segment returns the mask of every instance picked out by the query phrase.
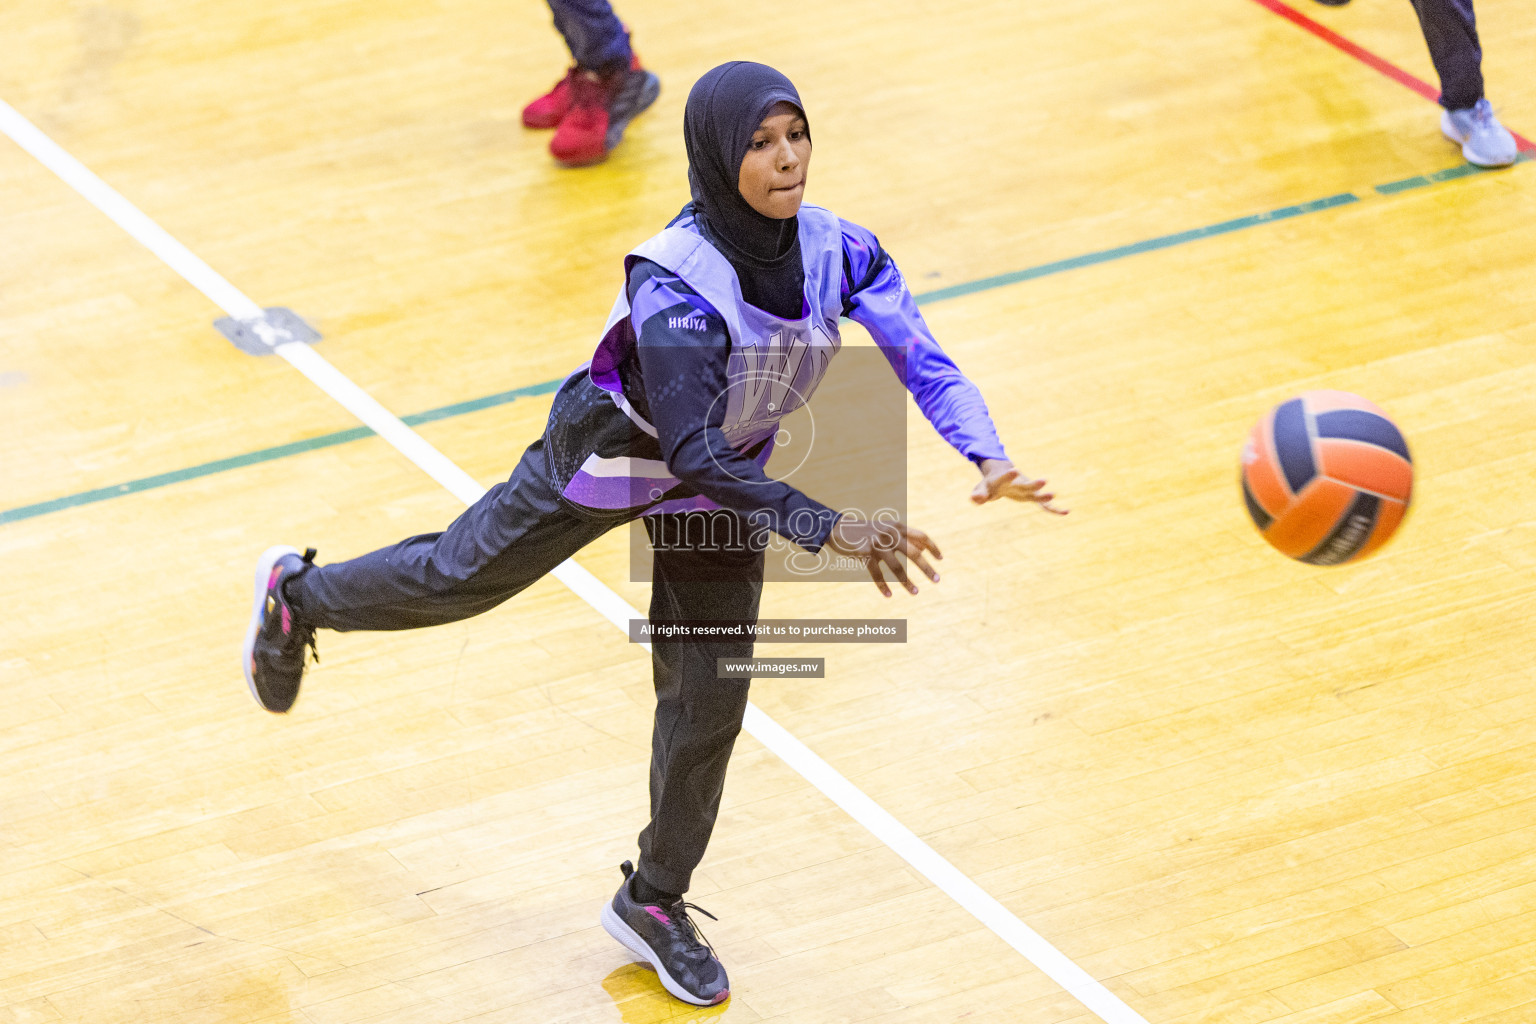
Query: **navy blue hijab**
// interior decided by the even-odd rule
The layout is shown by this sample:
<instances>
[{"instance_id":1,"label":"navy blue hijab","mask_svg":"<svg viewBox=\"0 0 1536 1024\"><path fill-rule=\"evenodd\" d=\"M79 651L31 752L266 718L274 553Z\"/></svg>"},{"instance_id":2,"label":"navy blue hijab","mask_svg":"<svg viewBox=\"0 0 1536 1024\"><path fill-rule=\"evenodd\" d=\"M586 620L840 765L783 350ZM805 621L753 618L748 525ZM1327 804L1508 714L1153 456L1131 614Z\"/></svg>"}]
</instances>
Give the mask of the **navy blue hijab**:
<instances>
[{"instance_id":1,"label":"navy blue hijab","mask_svg":"<svg viewBox=\"0 0 1536 1024\"><path fill-rule=\"evenodd\" d=\"M697 80L686 102L684 131L693 212L706 238L730 261L737 274L745 301L778 316L796 320L803 311L803 269L796 218L776 219L760 214L746 202L738 187L741 165L754 134L775 102L788 101L804 116L804 108L793 84L777 70L754 62L734 61L716 67Z\"/></svg>"}]
</instances>

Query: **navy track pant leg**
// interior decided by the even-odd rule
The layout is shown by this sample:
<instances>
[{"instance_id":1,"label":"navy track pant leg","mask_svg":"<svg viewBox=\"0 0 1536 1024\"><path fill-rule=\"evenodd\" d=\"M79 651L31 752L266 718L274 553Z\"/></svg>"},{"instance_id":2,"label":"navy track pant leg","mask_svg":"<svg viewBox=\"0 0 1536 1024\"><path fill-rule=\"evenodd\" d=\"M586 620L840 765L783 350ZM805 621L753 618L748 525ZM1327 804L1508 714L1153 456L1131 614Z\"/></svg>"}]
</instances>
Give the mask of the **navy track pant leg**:
<instances>
[{"instance_id":1,"label":"navy track pant leg","mask_svg":"<svg viewBox=\"0 0 1536 1024\"><path fill-rule=\"evenodd\" d=\"M631 60L629 36L607 0L548 0L554 19L555 26L565 40L575 62L581 69L606 72L628 67Z\"/></svg>"},{"instance_id":2,"label":"navy track pant leg","mask_svg":"<svg viewBox=\"0 0 1536 1024\"><path fill-rule=\"evenodd\" d=\"M728 762L747 707L749 678L716 679L716 658L751 658L753 641L732 641L653 644L653 671L658 700L653 731L650 790L652 819L639 836L641 855L638 870L647 883L666 892L685 893L707 846L718 814ZM646 526L655 550L650 620L719 620L756 623L763 579L762 535L730 552L688 546L683 523L698 513L646 517ZM718 511L710 515L735 519L731 536L747 537L745 526L732 512Z\"/></svg>"},{"instance_id":3,"label":"navy track pant leg","mask_svg":"<svg viewBox=\"0 0 1536 1024\"><path fill-rule=\"evenodd\" d=\"M559 502L541 440L530 447L508 481L493 488L443 532L416 536L348 561L313 567L294 577L288 594L306 621L333 630L397 630L452 622L484 612L515 595L622 520L594 520L576 515ZM652 661L657 700L650 771L651 819L639 837L641 877L660 890L684 893L712 835L729 759L746 710L748 678L716 679L716 658L750 658L754 645L749 641L655 643ZM687 532L682 523L699 513L645 517L655 551L650 619L756 622L763 579L762 534L744 544L710 545L718 531ZM735 512L708 513L732 522L725 535L741 538L750 533Z\"/></svg>"},{"instance_id":4,"label":"navy track pant leg","mask_svg":"<svg viewBox=\"0 0 1536 1024\"><path fill-rule=\"evenodd\" d=\"M1484 95L1484 84L1481 69L1482 54L1476 28L1472 0L1412 0L1434 65L1441 82L1441 105L1450 111L1473 107Z\"/></svg>"},{"instance_id":5,"label":"navy track pant leg","mask_svg":"<svg viewBox=\"0 0 1536 1024\"><path fill-rule=\"evenodd\" d=\"M443 532L418 535L351 560L310 568L288 584L290 597L307 623L334 630L396 630L448 623L480 614L515 595L622 520L580 517L561 504L557 487L550 477L542 438L530 446L508 480L492 488Z\"/></svg>"}]
</instances>

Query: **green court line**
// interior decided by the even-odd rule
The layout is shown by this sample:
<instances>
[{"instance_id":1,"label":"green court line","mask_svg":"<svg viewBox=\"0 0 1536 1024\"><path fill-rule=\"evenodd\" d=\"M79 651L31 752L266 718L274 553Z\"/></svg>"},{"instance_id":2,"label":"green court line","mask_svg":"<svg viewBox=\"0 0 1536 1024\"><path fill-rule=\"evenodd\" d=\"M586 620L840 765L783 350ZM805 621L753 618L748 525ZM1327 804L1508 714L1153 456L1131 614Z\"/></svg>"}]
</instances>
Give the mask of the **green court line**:
<instances>
[{"instance_id":1,"label":"green court line","mask_svg":"<svg viewBox=\"0 0 1536 1024\"><path fill-rule=\"evenodd\" d=\"M102 501L219 473L355 441L375 435L368 427L355 427L292 443L276 446L103 488L96 489L38 503L0 511L0 524L31 518L70 508ZM412 427L509 403L519 398L551 393L556 390L564 377L402 417L402 421Z\"/></svg>"},{"instance_id":2,"label":"green court line","mask_svg":"<svg viewBox=\"0 0 1536 1024\"><path fill-rule=\"evenodd\" d=\"M919 304L943 301L1067 271L1174 246L1360 201L1355 193L1343 193L1325 198L1134 243L940 289L914 296Z\"/></svg>"},{"instance_id":3,"label":"green court line","mask_svg":"<svg viewBox=\"0 0 1536 1024\"><path fill-rule=\"evenodd\" d=\"M1382 195L1394 195L1401 192L1459 178L1485 173L1489 173L1503 168L1485 168L1469 163L1425 175L1416 176L1376 186L1375 191ZM1520 151L1517 156L1516 163L1523 163L1536 158L1536 154L1529 151Z\"/></svg>"},{"instance_id":4,"label":"green court line","mask_svg":"<svg viewBox=\"0 0 1536 1024\"><path fill-rule=\"evenodd\" d=\"M1045 264L915 295L915 301L923 306L1060 273L1359 202L1361 197L1350 191L1312 201ZM42 502L0 511L0 524L17 521L350 442L374 435L368 427L357 427L308 439ZM502 405L520 398L555 392L565 377L400 417L411 427ZM1484 172L1483 168L1467 164L1374 187L1377 194L1388 195ZM1520 153L1519 163L1532 159L1532 153Z\"/></svg>"},{"instance_id":5,"label":"green court line","mask_svg":"<svg viewBox=\"0 0 1536 1024\"><path fill-rule=\"evenodd\" d=\"M412 427L509 403L519 398L554 393L567 377L562 377L547 381L479 398L456 403L419 413L400 417L405 424Z\"/></svg>"}]
</instances>

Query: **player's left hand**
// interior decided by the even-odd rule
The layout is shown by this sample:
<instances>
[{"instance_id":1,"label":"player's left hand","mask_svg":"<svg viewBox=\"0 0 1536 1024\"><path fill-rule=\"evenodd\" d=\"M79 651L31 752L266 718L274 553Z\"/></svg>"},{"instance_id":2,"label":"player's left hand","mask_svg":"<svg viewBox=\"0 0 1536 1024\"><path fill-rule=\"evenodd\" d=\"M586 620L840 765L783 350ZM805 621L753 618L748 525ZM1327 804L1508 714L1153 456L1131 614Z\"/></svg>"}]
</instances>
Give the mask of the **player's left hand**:
<instances>
[{"instance_id":1,"label":"player's left hand","mask_svg":"<svg viewBox=\"0 0 1536 1024\"><path fill-rule=\"evenodd\" d=\"M971 492L971 500L978 505L1003 498L1037 504L1046 511L1058 515L1066 515L1069 510L1052 505L1055 495L1045 490L1047 483L1044 479L1032 480L1024 476L1008 459L985 459L979 463L982 479Z\"/></svg>"}]
</instances>

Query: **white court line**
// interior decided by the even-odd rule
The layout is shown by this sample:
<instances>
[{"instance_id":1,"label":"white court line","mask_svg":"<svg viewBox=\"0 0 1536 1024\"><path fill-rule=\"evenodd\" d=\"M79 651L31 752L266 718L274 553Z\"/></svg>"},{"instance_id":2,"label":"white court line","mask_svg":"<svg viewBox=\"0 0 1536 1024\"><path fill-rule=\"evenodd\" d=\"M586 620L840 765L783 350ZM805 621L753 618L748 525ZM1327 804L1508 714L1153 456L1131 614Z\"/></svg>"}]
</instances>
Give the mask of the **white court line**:
<instances>
[{"instance_id":1,"label":"white court line","mask_svg":"<svg viewBox=\"0 0 1536 1024\"><path fill-rule=\"evenodd\" d=\"M1147 1024L1146 1020L996 900L754 704L749 704L743 728L955 901L1108 1024ZM247 320L261 318L261 308L0 99L0 129L232 317ZM486 492L476 481L307 345L291 341L273 350L463 502L471 505ZM627 635L629 620L645 617L579 564L567 559L552 574Z\"/></svg>"}]
</instances>

